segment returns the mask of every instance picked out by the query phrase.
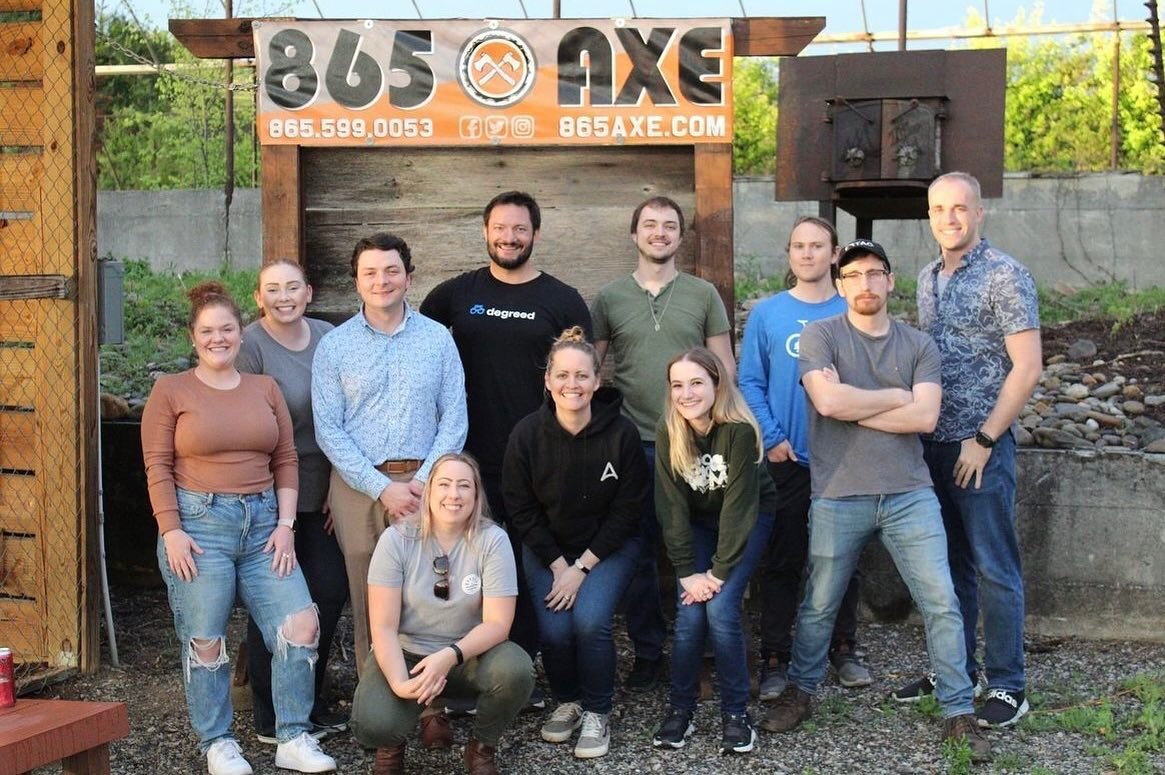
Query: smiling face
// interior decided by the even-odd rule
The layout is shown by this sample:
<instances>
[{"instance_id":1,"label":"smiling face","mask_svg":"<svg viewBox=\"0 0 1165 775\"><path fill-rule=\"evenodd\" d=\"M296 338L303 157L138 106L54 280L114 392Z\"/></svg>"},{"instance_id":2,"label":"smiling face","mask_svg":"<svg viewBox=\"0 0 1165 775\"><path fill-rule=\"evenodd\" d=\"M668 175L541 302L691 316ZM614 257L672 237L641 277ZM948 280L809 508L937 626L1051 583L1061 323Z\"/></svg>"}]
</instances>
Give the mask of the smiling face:
<instances>
[{"instance_id":1,"label":"smiling face","mask_svg":"<svg viewBox=\"0 0 1165 775\"><path fill-rule=\"evenodd\" d=\"M223 371L233 369L241 341L241 324L231 309L221 304L208 304L198 313L191 331L191 338L201 367L215 371Z\"/></svg>"},{"instance_id":2,"label":"smiling face","mask_svg":"<svg viewBox=\"0 0 1165 775\"><path fill-rule=\"evenodd\" d=\"M681 227L678 213L670 207L644 206L640 213L636 228L631 236L641 257L653 263L663 264L673 259L680 247L682 240Z\"/></svg>"},{"instance_id":3,"label":"smiling face","mask_svg":"<svg viewBox=\"0 0 1165 775\"><path fill-rule=\"evenodd\" d=\"M405 294L411 285L411 274L407 272L399 252L395 250L366 249L360 254L357 261L355 282L357 291L367 311L378 312L382 314L393 314L399 311L403 306Z\"/></svg>"},{"instance_id":4,"label":"smiling face","mask_svg":"<svg viewBox=\"0 0 1165 775\"><path fill-rule=\"evenodd\" d=\"M561 347L554 354L545 374L545 386L558 410L575 413L586 410L589 406L595 391L599 385L599 377L595 370L592 356L575 347Z\"/></svg>"},{"instance_id":5,"label":"smiling face","mask_svg":"<svg viewBox=\"0 0 1165 775\"><path fill-rule=\"evenodd\" d=\"M959 258L978 243L983 219L983 208L972 187L965 181L955 178L944 178L933 184L928 193L928 215L933 236L940 246L944 257Z\"/></svg>"},{"instance_id":6,"label":"smiling face","mask_svg":"<svg viewBox=\"0 0 1165 775\"><path fill-rule=\"evenodd\" d=\"M443 462L431 472L428 484L429 495L428 506L430 516L434 527L465 527L473 516L476 505L477 492L473 470L468 464L460 460L452 459Z\"/></svg>"},{"instance_id":7,"label":"smiling face","mask_svg":"<svg viewBox=\"0 0 1165 775\"><path fill-rule=\"evenodd\" d=\"M800 283L810 284L816 283L829 276L831 267L840 254L840 248L833 245L832 237L828 230L815 223L806 221L798 225L790 235L788 250L789 268Z\"/></svg>"},{"instance_id":8,"label":"smiling face","mask_svg":"<svg viewBox=\"0 0 1165 775\"><path fill-rule=\"evenodd\" d=\"M261 270L257 289L254 294L255 303L268 319L284 325L290 325L298 322L303 316L312 298L312 288L307 283L301 268L285 263L274 263Z\"/></svg>"},{"instance_id":9,"label":"smiling face","mask_svg":"<svg viewBox=\"0 0 1165 775\"><path fill-rule=\"evenodd\" d=\"M711 375L700 365L688 360L681 360L673 363L669 371L670 398L677 411L694 429L703 434L709 430L712 422L711 415L715 399L715 383Z\"/></svg>"},{"instance_id":10,"label":"smiling face","mask_svg":"<svg viewBox=\"0 0 1165 775\"><path fill-rule=\"evenodd\" d=\"M885 309L889 293L893 290L894 282L893 275L886 270L886 266L881 259L873 255L866 255L848 262L841 268L837 286L840 294L846 299L849 309L858 315L869 316L877 315Z\"/></svg>"},{"instance_id":11,"label":"smiling face","mask_svg":"<svg viewBox=\"0 0 1165 775\"><path fill-rule=\"evenodd\" d=\"M505 270L515 270L525 265L530 258L538 235L534 228L529 210L524 206L513 204L500 204L493 207L483 228L488 253L493 263Z\"/></svg>"}]
</instances>

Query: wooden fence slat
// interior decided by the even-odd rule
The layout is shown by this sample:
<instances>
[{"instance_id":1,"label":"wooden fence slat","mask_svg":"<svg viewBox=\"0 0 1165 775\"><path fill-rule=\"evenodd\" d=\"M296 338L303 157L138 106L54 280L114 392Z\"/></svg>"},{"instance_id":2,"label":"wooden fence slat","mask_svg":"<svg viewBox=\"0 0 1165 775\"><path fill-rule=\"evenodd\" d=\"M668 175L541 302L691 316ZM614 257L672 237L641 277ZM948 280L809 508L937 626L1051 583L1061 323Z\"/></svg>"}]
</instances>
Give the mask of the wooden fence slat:
<instances>
[{"instance_id":1,"label":"wooden fence slat","mask_svg":"<svg viewBox=\"0 0 1165 775\"><path fill-rule=\"evenodd\" d=\"M36 146L42 143L44 123L42 108L43 91L38 85L24 83L9 87L0 86L0 146Z\"/></svg>"},{"instance_id":2,"label":"wooden fence slat","mask_svg":"<svg viewBox=\"0 0 1165 775\"><path fill-rule=\"evenodd\" d=\"M38 328L38 318L36 314L36 305L17 303L0 303L0 342L35 342ZM7 362L10 357L20 357L29 351L0 349L0 369L7 376L12 374L12 364Z\"/></svg>"},{"instance_id":3,"label":"wooden fence slat","mask_svg":"<svg viewBox=\"0 0 1165 775\"><path fill-rule=\"evenodd\" d=\"M38 559L37 539L35 535L15 534L10 530L0 534L0 598L18 598L34 600L40 598L41 584L41 575Z\"/></svg>"},{"instance_id":4,"label":"wooden fence slat","mask_svg":"<svg viewBox=\"0 0 1165 775\"><path fill-rule=\"evenodd\" d=\"M0 0L0 12L23 11L40 10L43 4L43 0Z\"/></svg>"},{"instance_id":5,"label":"wooden fence slat","mask_svg":"<svg viewBox=\"0 0 1165 775\"><path fill-rule=\"evenodd\" d=\"M31 408L35 407L36 385L30 378L3 374L0 378L0 401L4 406L26 408Z\"/></svg>"},{"instance_id":6,"label":"wooden fence slat","mask_svg":"<svg viewBox=\"0 0 1165 775\"><path fill-rule=\"evenodd\" d=\"M39 187L43 172L42 160L39 154L31 153L2 153L0 157L0 213L9 212L37 212L40 207L40 198Z\"/></svg>"},{"instance_id":7,"label":"wooden fence slat","mask_svg":"<svg viewBox=\"0 0 1165 775\"><path fill-rule=\"evenodd\" d=\"M16 660L22 663L34 663L50 661L44 633L44 600L5 599L0 597L0 629L4 630L6 643L11 645Z\"/></svg>"},{"instance_id":8,"label":"wooden fence slat","mask_svg":"<svg viewBox=\"0 0 1165 775\"><path fill-rule=\"evenodd\" d=\"M23 470L36 470L40 468L36 414L31 412L16 412L0 411L0 468Z\"/></svg>"},{"instance_id":9,"label":"wooden fence slat","mask_svg":"<svg viewBox=\"0 0 1165 775\"><path fill-rule=\"evenodd\" d=\"M35 81L41 79L43 50L41 38L41 24L33 21L13 24L0 24L0 81Z\"/></svg>"},{"instance_id":10,"label":"wooden fence slat","mask_svg":"<svg viewBox=\"0 0 1165 775\"><path fill-rule=\"evenodd\" d=\"M37 534L42 523L42 511L41 504L42 490L38 477L9 474L0 474L0 523L8 533Z\"/></svg>"},{"instance_id":11,"label":"wooden fence slat","mask_svg":"<svg viewBox=\"0 0 1165 775\"><path fill-rule=\"evenodd\" d=\"M69 280L65 276L57 275L34 274L36 275L0 275L0 301L41 299L48 298L62 299L69 298L71 294Z\"/></svg>"},{"instance_id":12,"label":"wooden fence slat","mask_svg":"<svg viewBox=\"0 0 1165 775\"><path fill-rule=\"evenodd\" d=\"M28 219L17 219L0 215L0 274L38 273L42 270L43 260L41 234L39 220L35 215Z\"/></svg>"}]
</instances>

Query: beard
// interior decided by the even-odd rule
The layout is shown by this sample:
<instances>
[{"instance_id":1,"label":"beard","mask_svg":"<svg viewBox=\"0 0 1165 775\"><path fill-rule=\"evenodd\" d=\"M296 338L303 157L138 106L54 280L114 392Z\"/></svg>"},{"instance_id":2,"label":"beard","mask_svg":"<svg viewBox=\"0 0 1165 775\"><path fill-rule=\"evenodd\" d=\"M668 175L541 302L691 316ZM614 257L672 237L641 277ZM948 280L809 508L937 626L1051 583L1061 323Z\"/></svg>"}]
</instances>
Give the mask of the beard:
<instances>
[{"instance_id":1,"label":"beard","mask_svg":"<svg viewBox=\"0 0 1165 775\"><path fill-rule=\"evenodd\" d=\"M532 255L533 247L533 242L529 243L519 254L512 258L507 259L500 256L495 249L492 243L487 243L487 252L492 262L501 268L507 270L512 270L517 269L525 265L529 260Z\"/></svg>"}]
</instances>

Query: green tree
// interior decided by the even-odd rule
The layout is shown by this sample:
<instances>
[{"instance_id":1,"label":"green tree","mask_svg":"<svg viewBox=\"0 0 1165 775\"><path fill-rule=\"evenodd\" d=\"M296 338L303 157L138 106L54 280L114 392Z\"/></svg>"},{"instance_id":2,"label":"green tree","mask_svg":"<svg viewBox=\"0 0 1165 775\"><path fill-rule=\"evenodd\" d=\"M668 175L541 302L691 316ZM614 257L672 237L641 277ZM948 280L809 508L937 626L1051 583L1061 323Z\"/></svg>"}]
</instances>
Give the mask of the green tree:
<instances>
[{"instance_id":1,"label":"green tree","mask_svg":"<svg viewBox=\"0 0 1165 775\"><path fill-rule=\"evenodd\" d=\"M768 58L749 57L735 59L733 67L734 117L733 165L735 174L772 174L775 167L777 104L777 86L776 61Z\"/></svg>"}]
</instances>

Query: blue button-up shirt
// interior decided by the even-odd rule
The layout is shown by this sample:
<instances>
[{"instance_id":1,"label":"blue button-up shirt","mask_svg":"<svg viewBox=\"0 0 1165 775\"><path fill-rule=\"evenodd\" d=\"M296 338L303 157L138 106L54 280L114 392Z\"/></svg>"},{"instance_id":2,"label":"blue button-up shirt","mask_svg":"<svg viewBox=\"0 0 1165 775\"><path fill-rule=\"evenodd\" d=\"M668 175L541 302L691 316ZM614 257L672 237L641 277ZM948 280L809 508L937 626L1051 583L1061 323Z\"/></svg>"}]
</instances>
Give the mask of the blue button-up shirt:
<instances>
[{"instance_id":1,"label":"blue button-up shirt","mask_svg":"<svg viewBox=\"0 0 1165 775\"><path fill-rule=\"evenodd\" d=\"M952 274L941 296L938 290L938 276L942 266L941 257L923 267L918 277L917 300L920 328L931 335L938 346L942 362L942 400L938 424L935 431L927 437L942 442L959 441L975 435L995 405L1002 385L1013 365L1006 351L1005 336L1039 328L1038 299L1034 280L1029 270L1012 257L992 247L983 239L963 257L962 263Z\"/></svg>"},{"instance_id":2,"label":"blue button-up shirt","mask_svg":"<svg viewBox=\"0 0 1165 775\"><path fill-rule=\"evenodd\" d=\"M461 451L466 437L467 421L464 373L453 339L446 328L406 306L402 324L390 335L371 326L361 311L321 339L312 362L312 402L317 442L347 484L375 500L391 481L374 467L386 460L422 459L416 478L425 482L433 463L442 453Z\"/></svg>"}]
</instances>

